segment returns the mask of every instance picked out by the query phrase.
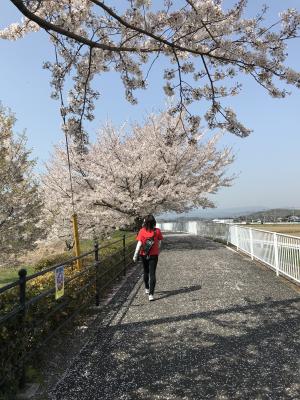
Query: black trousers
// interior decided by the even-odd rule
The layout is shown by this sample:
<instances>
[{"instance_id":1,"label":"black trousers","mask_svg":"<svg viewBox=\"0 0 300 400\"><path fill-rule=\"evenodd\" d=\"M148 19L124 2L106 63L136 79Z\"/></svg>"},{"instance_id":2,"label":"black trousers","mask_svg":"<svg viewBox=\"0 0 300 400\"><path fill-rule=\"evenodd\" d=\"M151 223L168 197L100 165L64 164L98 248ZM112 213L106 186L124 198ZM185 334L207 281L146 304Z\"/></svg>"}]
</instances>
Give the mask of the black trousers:
<instances>
[{"instance_id":1,"label":"black trousers","mask_svg":"<svg viewBox=\"0 0 300 400\"><path fill-rule=\"evenodd\" d=\"M145 288L149 290L149 294L153 295L154 293L155 286L156 282L156 269L158 261L158 256L151 256L147 259L145 256L141 256L142 259L144 271L144 278Z\"/></svg>"}]
</instances>

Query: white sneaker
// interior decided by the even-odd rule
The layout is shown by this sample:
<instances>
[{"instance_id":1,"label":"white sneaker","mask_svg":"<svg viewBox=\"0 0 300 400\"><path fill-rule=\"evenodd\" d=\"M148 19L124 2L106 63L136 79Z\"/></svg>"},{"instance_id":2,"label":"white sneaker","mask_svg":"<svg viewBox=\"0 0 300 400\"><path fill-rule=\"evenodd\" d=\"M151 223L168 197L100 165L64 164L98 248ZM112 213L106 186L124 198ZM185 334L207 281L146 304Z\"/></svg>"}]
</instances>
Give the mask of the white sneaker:
<instances>
[{"instance_id":1,"label":"white sneaker","mask_svg":"<svg viewBox=\"0 0 300 400\"><path fill-rule=\"evenodd\" d=\"M149 289L145 289L145 294L149 294Z\"/></svg>"},{"instance_id":2,"label":"white sneaker","mask_svg":"<svg viewBox=\"0 0 300 400\"><path fill-rule=\"evenodd\" d=\"M149 297L149 301L153 301L154 300L154 296L150 294Z\"/></svg>"}]
</instances>

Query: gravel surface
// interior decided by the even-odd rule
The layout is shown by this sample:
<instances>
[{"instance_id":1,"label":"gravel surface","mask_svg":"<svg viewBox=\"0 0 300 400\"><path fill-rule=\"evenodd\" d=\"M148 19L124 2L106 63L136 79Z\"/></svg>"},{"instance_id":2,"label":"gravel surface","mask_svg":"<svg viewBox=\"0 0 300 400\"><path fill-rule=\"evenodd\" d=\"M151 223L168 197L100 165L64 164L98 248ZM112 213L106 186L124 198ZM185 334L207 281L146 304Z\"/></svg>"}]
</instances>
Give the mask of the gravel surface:
<instances>
[{"instance_id":1,"label":"gravel surface","mask_svg":"<svg viewBox=\"0 0 300 400\"><path fill-rule=\"evenodd\" d=\"M145 294L141 277L126 294L126 287L117 299L109 305L93 336L85 345L77 358L64 374L50 395L52 400L154 400L251 399L300 399L300 344L299 339L300 305L299 290L281 278L277 278L274 272L220 244L197 237L185 235L166 235L157 270L157 284L154 301L150 302Z\"/></svg>"}]
</instances>

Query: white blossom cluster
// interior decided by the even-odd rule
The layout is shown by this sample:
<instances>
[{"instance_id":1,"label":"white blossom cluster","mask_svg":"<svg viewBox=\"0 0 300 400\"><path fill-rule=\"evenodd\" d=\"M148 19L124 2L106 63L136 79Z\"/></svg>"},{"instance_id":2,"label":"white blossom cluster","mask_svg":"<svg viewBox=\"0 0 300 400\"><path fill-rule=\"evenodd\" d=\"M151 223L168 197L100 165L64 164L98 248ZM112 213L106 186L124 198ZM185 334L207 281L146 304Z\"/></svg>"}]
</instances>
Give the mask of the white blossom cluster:
<instances>
[{"instance_id":1,"label":"white blossom cluster","mask_svg":"<svg viewBox=\"0 0 300 400\"><path fill-rule=\"evenodd\" d=\"M37 240L42 238L44 229L40 223L40 216L42 208L42 202L38 192L38 185L33 175L33 167L35 162L29 158L31 152L26 149L26 139L25 135L15 136L13 132L15 121L14 115L9 111L0 106L0 246L1 250L0 255L0 265L10 264L12 267L17 260L17 257L27 251L33 249Z\"/></svg>"},{"instance_id":2,"label":"white blossom cluster","mask_svg":"<svg viewBox=\"0 0 300 400\"><path fill-rule=\"evenodd\" d=\"M208 193L214 193L221 187L230 185L232 178L224 175L227 166L234 160L229 149L217 150L216 145L219 137L215 136L206 140L201 132L193 133L193 140L190 139L185 127L179 118L166 111L156 115L150 115L143 125L133 124L129 133L126 125L118 129L107 123L99 133L96 143L90 144L87 153L79 154L73 149L71 156L75 210L78 215L81 231L86 234L99 233L104 228L120 226L132 223L149 213L157 214L166 211L184 212L194 207L210 207L214 206L207 198ZM52 235L67 236L70 231L70 217L72 213L70 185L66 151L61 147L57 147L47 167L47 173L42 177L45 206L53 224Z\"/></svg>"},{"instance_id":3,"label":"white blossom cluster","mask_svg":"<svg viewBox=\"0 0 300 400\"><path fill-rule=\"evenodd\" d=\"M300 74L286 66L287 51L286 44L288 40L299 36L300 14L294 9L289 9L281 13L278 20L267 25L264 20L268 10L265 6L254 18L245 18L247 0L240 0L230 9L226 9L226 2L219 0L162 0L153 2L149 0L136 0L115 2L111 0L9 0L25 15L23 21L11 25L0 32L0 38L15 40L41 28L48 32L57 52L57 59L44 65L52 72L53 97L58 98L64 86L66 76L71 75L74 80L74 86L69 94L69 102L64 107L65 115L70 117L77 126L76 130L71 129L74 138L80 141L85 137L81 131L83 119L93 119L94 102L99 94L97 89L92 89L93 77L110 70L117 71L121 76L125 89L125 96L132 104L137 102L134 92L138 89L145 89L151 68L159 57L168 58L170 66L162 74L166 82L163 89L167 96L177 95L178 103L173 112L183 113L193 101L207 100L212 104L204 115L210 128L221 127L241 136L246 136L251 132L238 121L235 114L223 108L221 98L238 94L242 86L238 83L230 86L230 80L236 79L239 74L248 74L273 97L284 97L288 93L285 87L280 86L280 81L300 88Z\"/></svg>"}]
</instances>

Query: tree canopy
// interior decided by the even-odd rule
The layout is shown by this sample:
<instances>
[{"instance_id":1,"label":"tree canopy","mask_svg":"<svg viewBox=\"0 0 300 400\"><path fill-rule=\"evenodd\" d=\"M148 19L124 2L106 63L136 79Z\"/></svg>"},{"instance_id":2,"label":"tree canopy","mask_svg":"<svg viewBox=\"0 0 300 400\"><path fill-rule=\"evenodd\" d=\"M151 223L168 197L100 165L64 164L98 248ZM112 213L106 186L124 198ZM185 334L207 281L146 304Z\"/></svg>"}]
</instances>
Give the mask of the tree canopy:
<instances>
[{"instance_id":1,"label":"tree canopy","mask_svg":"<svg viewBox=\"0 0 300 400\"><path fill-rule=\"evenodd\" d=\"M23 22L13 24L0 31L0 38L15 40L41 28L47 32L56 50L56 58L45 63L44 67L51 71L52 77L53 97L61 100L61 113L64 119L64 129L80 144L87 142L87 136L83 128L83 120L93 120L95 101L100 93L93 83L94 76L113 70L120 74L124 85L126 99L132 103L136 103L135 90L146 89L150 70L160 57L164 57L169 65L160 72L165 82L163 88L167 96L176 95L177 102L171 111L189 126L187 133L194 135L203 117L210 128L221 127L240 136L247 136L251 131L239 121L234 110L224 104L224 98L240 93L241 87L239 76L245 74L251 77L273 97L285 97L288 92L285 84L300 87L300 74L286 65L287 55L286 46L288 41L299 36L300 16L297 10L289 9L282 12L277 21L267 23L268 8L264 7L252 18L246 17L247 0L239 0L230 8L226 8L226 1L216 0L166 0L162 1L140 0L121 1L79 0L5 0L13 3L24 16ZM71 75L75 83L68 94L68 104L62 97L66 77ZM197 100L202 102L201 111L191 114L189 105Z\"/></svg>"},{"instance_id":2,"label":"tree canopy","mask_svg":"<svg viewBox=\"0 0 300 400\"><path fill-rule=\"evenodd\" d=\"M17 136L13 134L13 129L15 122L15 117L10 111L6 110L1 106L0 111L0 246L1 250L0 257L0 264L13 263L19 255L29 250L33 249L37 240L43 237L43 228L39 223L41 215L42 203L38 190L38 185L33 174L34 160L30 159L30 151L26 147L26 138L25 134Z\"/></svg>"},{"instance_id":3,"label":"tree canopy","mask_svg":"<svg viewBox=\"0 0 300 400\"><path fill-rule=\"evenodd\" d=\"M79 154L73 149L70 156L73 178L73 198L76 211L79 215L79 222L85 233L108 227L118 226L132 223L149 213L157 214L167 211L183 212L196 207L213 207L213 203L207 197L209 193L214 193L221 187L231 185L232 177L225 176L226 168L234 160L229 148L217 150L218 134L207 139L199 130L193 142L187 139L183 125L178 123L177 118L164 111L157 115L150 115L142 125L135 124L130 127L130 134L126 128L116 128L110 124L106 124L99 133L97 142L88 146L88 151L84 154ZM42 178L46 209L53 223L53 233L60 236L68 234L70 224L68 216L73 213L69 180L68 159L64 148L57 147L52 159L47 165L47 172Z\"/></svg>"}]
</instances>

